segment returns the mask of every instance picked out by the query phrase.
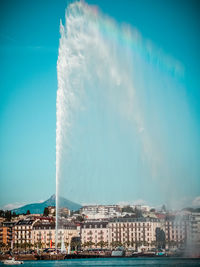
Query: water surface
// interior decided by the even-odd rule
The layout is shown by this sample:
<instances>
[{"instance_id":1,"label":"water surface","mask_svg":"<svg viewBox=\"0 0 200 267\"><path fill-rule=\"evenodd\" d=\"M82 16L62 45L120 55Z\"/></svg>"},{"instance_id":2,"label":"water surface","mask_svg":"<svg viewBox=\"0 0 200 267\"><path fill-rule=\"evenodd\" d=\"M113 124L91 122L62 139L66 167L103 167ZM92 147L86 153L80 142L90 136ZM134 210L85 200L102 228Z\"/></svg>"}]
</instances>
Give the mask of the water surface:
<instances>
[{"instance_id":1,"label":"water surface","mask_svg":"<svg viewBox=\"0 0 200 267\"><path fill-rule=\"evenodd\" d=\"M108 258L104 259L75 259L71 260L51 261L24 261L24 265L22 266L43 267L71 266L151 266L182 266L188 267L193 266L200 266L200 259L191 259L169 258L158 258L154 259L146 258L121 258L123 259L117 258ZM4 266L1 262L0 266Z\"/></svg>"}]
</instances>

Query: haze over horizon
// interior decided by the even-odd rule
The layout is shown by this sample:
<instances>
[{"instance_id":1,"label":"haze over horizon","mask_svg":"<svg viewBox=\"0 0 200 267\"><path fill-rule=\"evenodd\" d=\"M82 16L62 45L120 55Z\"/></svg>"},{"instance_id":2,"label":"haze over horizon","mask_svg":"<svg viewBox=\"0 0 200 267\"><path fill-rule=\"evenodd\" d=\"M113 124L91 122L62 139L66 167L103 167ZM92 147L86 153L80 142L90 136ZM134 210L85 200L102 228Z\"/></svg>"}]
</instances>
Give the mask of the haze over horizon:
<instances>
[{"instance_id":1,"label":"haze over horizon","mask_svg":"<svg viewBox=\"0 0 200 267\"><path fill-rule=\"evenodd\" d=\"M2 74L0 86L0 154L1 162L0 173L1 177L0 188L0 206L5 207L36 202L41 199L46 199L55 192L56 101L57 81L56 64L58 56L60 17L64 24L65 9L71 1L60 1L56 3L52 1L12 1L1 1L0 53L1 57L0 69ZM107 1L89 0L88 4L96 5L105 15L116 21L117 25L124 23L137 30L146 42L150 41L158 49L171 58L180 63L184 70L184 77L181 81L180 91L165 92L166 99L158 90L156 98L152 98L155 91L150 92L147 98L143 103L146 114L149 101L153 102L155 110L150 115L157 119L159 123L153 126L152 133L161 132L166 135L167 158L172 158L169 164L173 164L173 157L177 160L178 165L174 166L174 174L171 183L173 194L177 194L177 199L173 201L175 207L182 207L190 205L198 206L200 202L200 168L199 163L200 149L200 96L199 87L200 83L199 62L200 58L199 47L199 36L198 31L200 24L198 15L199 9L198 1L160 1L156 0L130 1ZM140 182L139 173L135 172L135 179L131 189L132 197L128 186L123 187L124 193L120 195L111 195L107 200L102 198L93 190L89 190L89 181L84 193L82 185L68 193L67 199L81 203L111 202L115 203L124 202L140 202L157 206L164 204L163 191L155 190L155 180L148 183L148 177L144 188ZM70 162L71 167L82 172L81 163L82 158L75 155ZM102 160L102 152L98 142L102 138L100 134L92 139L100 153L93 160ZM127 139L124 147L120 146L122 155L129 146L130 135L126 135ZM87 142L82 142L79 149L92 151L92 144L87 148ZM165 116L164 123L155 112L162 111ZM88 121L96 125L96 135L98 131L98 123L94 121L95 116ZM120 135L124 136L127 127L124 122ZM114 148L113 151L109 150L109 156L116 158L116 152ZM119 166L130 166L126 159ZM95 174L95 169L90 168L90 175ZM109 122L110 117L107 121L102 118L102 125ZM174 145L179 149L174 152L172 148ZM122 184L117 181L119 191ZM168 115L166 111L168 105L170 111ZM116 124L111 124L112 132ZM88 169L82 176L89 174ZM130 169L125 175L130 176ZM165 101L172 100L170 105ZM88 126L88 132L93 129ZM149 190L156 193L149 194ZM140 127L141 133L145 130ZM88 160L85 164L91 164ZM158 138L159 134L153 136ZM117 144L114 140L113 146ZM151 116L149 121L153 121ZM167 127L172 124L172 128Z\"/></svg>"}]
</instances>

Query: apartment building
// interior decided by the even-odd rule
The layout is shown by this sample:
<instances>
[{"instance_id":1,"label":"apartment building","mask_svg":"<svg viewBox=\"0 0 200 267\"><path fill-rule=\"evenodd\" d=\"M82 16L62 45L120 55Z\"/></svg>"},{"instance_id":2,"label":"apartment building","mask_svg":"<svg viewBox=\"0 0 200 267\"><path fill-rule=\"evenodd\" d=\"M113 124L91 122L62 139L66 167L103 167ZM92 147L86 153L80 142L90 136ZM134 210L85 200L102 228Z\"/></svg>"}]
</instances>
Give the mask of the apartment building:
<instances>
[{"instance_id":1,"label":"apartment building","mask_svg":"<svg viewBox=\"0 0 200 267\"><path fill-rule=\"evenodd\" d=\"M166 244L166 248L174 247L175 248L183 246L183 245L187 240L187 239L188 219L181 217L174 217L176 218L167 219L165 222L165 230Z\"/></svg>"},{"instance_id":2,"label":"apartment building","mask_svg":"<svg viewBox=\"0 0 200 267\"><path fill-rule=\"evenodd\" d=\"M86 216L86 219L91 220L106 219L118 216L120 216L121 212L121 210L119 206L117 205L89 205L81 208L80 211L81 214Z\"/></svg>"},{"instance_id":3,"label":"apartment building","mask_svg":"<svg viewBox=\"0 0 200 267\"><path fill-rule=\"evenodd\" d=\"M20 220L14 225L13 229L14 233L13 236L13 240L14 244L21 244L26 243L31 244L32 238L32 231L33 225L36 221L33 219L27 219L23 220Z\"/></svg>"},{"instance_id":4,"label":"apartment building","mask_svg":"<svg viewBox=\"0 0 200 267\"><path fill-rule=\"evenodd\" d=\"M43 247L44 248L55 247L56 239L56 234L55 223L54 221L44 220L40 220L35 223L32 230L32 243L34 246L39 245ZM58 244L60 245L62 241L63 239L63 241L68 244L72 242L71 241L72 237L76 237L79 236L79 231L76 225L75 225L71 223L67 224L64 224L61 229L58 230Z\"/></svg>"},{"instance_id":5,"label":"apartment building","mask_svg":"<svg viewBox=\"0 0 200 267\"><path fill-rule=\"evenodd\" d=\"M108 222L102 221L95 221L93 222L87 222L82 225L81 230L81 243L83 246L87 246L91 248L98 248L102 247L106 245L107 246L108 245L109 237L109 233Z\"/></svg>"},{"instance_id":6,"label":"apartment building","mask_svg":"<svg viewBox=\"0 0 200 267\"><path fill-rule=\"evenodd\" d=\"M51 247L55 244L55 222L54 222L47 220L39 220L33 225L32 232L32 238L31 242L33 246L38 246Z\"/></svg>"},{"instance_id":7,"label":"apartment building","mask_svg":"<svg viewBox=\"0 0 200 267\"><path fill-rule=\"evenodd\" d=\"M11 244L13 237L13 227L15 223L13 222L3 222L0 227L0 243L4 243L3 244L11 246Z\"/></svg>"},{"instance_id":8,"label":"apartment building","mask_svg":"<svg viewBox=\"0 0 200 267\"><path fill-rule=\"evenodd\" d=\"M161 224L159 220L155 218L119 218L113 220L109 222L109 246L112 247L118 245L122 245L135 249L142 246L147 249L150 249L155 246L156 238L156 229L161 227Z\"/></svg>"},{"instance_id":9,"label":"apartment building","mask_svg":"<svg viewBox=\"0 0 200 267\"><path fill-rule=\"evenodd\" d=\"M188 228L188 243L194 245L194 246L199 248L200 251L200 213L194 213L194 212L189 215Z\"/></svg>"},{"instance_id":10,"label":"apartment building","mask_svg":"<svg viewBox=\"0 0 200 267\"><path fill-rule=\"evenodd\" d=\"M63 224L61 229L58 230L58 243L62 244L62 239L66 244L70 244L73 237L77 237L80 236L80 230L78 226L72 223L66 223L64 224Z\"/></svg>"}]
</instances>

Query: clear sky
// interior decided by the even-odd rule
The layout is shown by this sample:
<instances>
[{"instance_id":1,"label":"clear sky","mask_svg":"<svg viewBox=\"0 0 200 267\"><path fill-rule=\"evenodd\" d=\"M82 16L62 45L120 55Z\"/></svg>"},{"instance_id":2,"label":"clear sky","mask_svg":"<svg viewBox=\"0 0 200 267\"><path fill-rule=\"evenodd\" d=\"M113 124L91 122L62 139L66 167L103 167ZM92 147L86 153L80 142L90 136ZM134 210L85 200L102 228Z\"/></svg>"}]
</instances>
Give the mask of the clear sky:
<instances>
[{"instance_id":1,"label":"clear sky","mask_svg":"<svg viewBox=\"0 0 200 267\"><path fill-rule=\"evenodd\" d=\"M0 206L2 207L8 204L28 203L46 199L55 192L55 177L56 105L57 75L56 68L60 35L59 30L60 18L64 21L65 11L69 1L36 1L8 0L0 2L0 71L1 75L0 84ZM200 54L199 50L200 40L199 31L200 25L199 14L200 8L199 1L172 1L144 0L140 1L130 0L118 0L114 1L108 0L89 0L89 4L97 5L104 13L113 18L119 23L127 23L138 29L144 39L148 39L167 54L181 62L185 70L184 87L193 127L193 134L187 137L187 147L191 147L191 158L185 156L184 160L188 160L191 166L191 179L189 172L183 190L186 199L194 199L200 195L200 169L199 165L200 129L200 73L199 68ZM155 199L150 197L140 196L150 203L159 204L159 198ZM179 179L176 184L185 183ZM186 190L190 184L190 191ZM137 195L133 200L141 197Z\"/></svg>"}]
</instances>

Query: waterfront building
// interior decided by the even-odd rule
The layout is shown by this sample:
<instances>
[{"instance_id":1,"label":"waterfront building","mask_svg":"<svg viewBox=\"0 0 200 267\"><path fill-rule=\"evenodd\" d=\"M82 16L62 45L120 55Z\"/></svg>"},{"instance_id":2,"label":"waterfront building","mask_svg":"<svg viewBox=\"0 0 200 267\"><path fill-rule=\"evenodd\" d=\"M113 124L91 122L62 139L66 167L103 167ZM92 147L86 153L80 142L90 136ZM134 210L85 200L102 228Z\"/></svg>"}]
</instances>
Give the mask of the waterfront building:
<instances>
[{"instance_id":1,"label":"waterfront building","mask_svg":"<svg viewBox=\"0 0 200 267\"><path fill-rule=\"evenodd\" d=\"M106 221L94 221L92 222L87 222L82 225L81 230L81 243L83 247L90 248L101 248L106 246L107 248L109 239L109 233L108 222Z\"/></svg>"},{"instance_id":2,"label":"waterfront building","mask_svg":"<svg viewBox=\"0 0 200 267\"><path fill-rule=\"evenodd\" d=\"M73 237L77 237L80 236L80 227L79 227L76 225L72 223L67 223L63 225L62 224L62 228L58 230L58 242L59 246L62 242L62 240L64 241L65 245L69 246L68 245L70 244Z\"/></svg>"},{"instance_id":3,"label":"waterfront building","mask_svg":"<svg viewBox=\"0 0 200 267\"><path fill-rule=\"evenodd\" d=\"M38 220L34 225L32 231L32 245L36 247L37 246L45 248L55 247L56 237L55 223L54 221L46 220ZM62 240L62 238L66 245L70 244L71 242L72 237L76 237L79 236L79 231L76 225L71 223L62 226L62 227L63 228L58 230L58 244L60 247Z\"/></svg>"},{"instance_id":4,"label":"waterfront building","mask_svg":"<svg viewBox=\"0 0 200 267\"><path fill-rule=\"evenodd\" d=\"M15 223L11 222L3 222L0 228L0 243L4 244L8 246L11 246L11 244L13 237L13 227Z\"/></svg>"},{"instance_id":5,"label":"waterfront building","mask_svg":"<svg viewBox=\"0 0 200 267\"><path fill-rule=\"evenodd\" d=\"M161 224L159 220L155 218L119 218L113 220L109 222L109 246L111 247L122 246L130 248L135 249L143 248L145 250L152 249L150 248L155 247L156 239L156 229L161 227Z\"/></svg>"},{"instance_id":6,"label":"waterfront building","mask_svg":"<svg viewBox=\"0 0 200 267\"><path fill-rule=\"evenodd\" d=\"M55 222L54 222L47 220L39 220L33 225L32 232L32 238L31 242L34 247L51 247L55 241Z\"/></svg>"},{"instance_id":7,"label":"waterfront building","mask_svg":"<svg viewBox=\"0 0 200 267\"><path fill-rule=\"evenodd\" d=\"M14 225L13 230L14 232L13 237L13 241L16 246L23 244L31 244L32 238L32 231L33 225L35 222L35 220L31 219L27 219L23 220L20 220Z\"/></svg>"},{"instance_id":8,"label":"waterfront building","mask_svg":"<svg viewBox=\"0 0 200 267\"><path fill-rule=\"evenodd\" d=\"M188 243L190 246L194 246L200 250L200 213L198 212L194 212L189 215L188 236Z\"/></svg>"},{"instance_id":9,"label":"waterfront building","mask_svg":"<svg viewBox=\"0 0 200 267\"><path fill-rule=\"evenodd\" d=\"M167 219L165 222L165 230L166 244L166 248L177 248L184 247L187 240L187 233L188 225L188 221L186 218L182 217L174 217Z\"/></svg>"}]
</instances>

